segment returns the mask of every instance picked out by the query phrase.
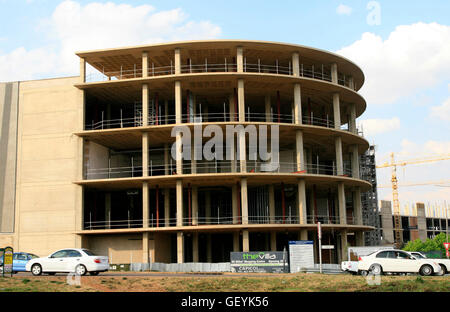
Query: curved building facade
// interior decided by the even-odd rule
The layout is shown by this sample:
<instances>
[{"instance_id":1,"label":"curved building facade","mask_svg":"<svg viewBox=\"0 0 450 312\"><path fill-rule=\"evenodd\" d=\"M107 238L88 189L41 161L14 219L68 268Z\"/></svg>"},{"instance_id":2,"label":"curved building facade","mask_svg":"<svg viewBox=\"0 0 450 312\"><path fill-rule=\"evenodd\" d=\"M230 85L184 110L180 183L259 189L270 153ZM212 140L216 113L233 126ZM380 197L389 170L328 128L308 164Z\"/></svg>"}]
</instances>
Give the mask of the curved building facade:
<instances>
[{"instance_id":1,"label":"curved building facade","mask_svg":"<svg viewBox=\"0 0 450 312\"><path fill-rule=\"evenodd\" d=\"M335 247L323 252L324 262L336 263L346 257L346 245L363 245L365 231L373 230L365 221L361 206L361 194L371 188L371 184L360 177L359 160L370 144L357 132L356 119L366 110L366 102L358 93L364 82L363 72L351 61L332 53L297 45L251 41L217 40L183 42L76 53L80 58L80 80L74 85L82 94L82 123L75 133L82 151L74 183L82 192L75 233L82 246L110 256L112 263L147 262L228 262L230 251L245 251L284 250L290 240L317 240L317 222L322 222L323 244ZM268 148L272 151L271 139L279 136L278 157L270 159L276 167L266 170L268 161L254 147L266 139L263 132L267 130ZM204 156L207 149L213 153L213 158ZM218 144L211 149L211 137ZM87 65L94 74L87 74ZM195 141L199 134L203 141Z\"/></svg>"}]
</instances>

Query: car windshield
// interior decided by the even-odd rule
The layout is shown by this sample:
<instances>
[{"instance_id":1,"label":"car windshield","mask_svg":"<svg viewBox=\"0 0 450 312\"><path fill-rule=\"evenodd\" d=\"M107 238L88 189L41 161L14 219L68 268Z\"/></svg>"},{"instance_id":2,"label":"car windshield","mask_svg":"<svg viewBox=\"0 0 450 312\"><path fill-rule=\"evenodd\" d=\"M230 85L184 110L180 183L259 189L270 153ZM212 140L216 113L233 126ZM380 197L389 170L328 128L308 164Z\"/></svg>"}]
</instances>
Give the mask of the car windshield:
<instances>
[{"instance_id":1,"label":"car windshield","mask_svg":"<svg viewBox=\"0 0 450 312\"><path fill-rule=\"evenodd\" d=\"M84 253L85 253L89 256L96 256L96 254L89 250L85 249L83 249Z\"/></svg>"}]
</instances>

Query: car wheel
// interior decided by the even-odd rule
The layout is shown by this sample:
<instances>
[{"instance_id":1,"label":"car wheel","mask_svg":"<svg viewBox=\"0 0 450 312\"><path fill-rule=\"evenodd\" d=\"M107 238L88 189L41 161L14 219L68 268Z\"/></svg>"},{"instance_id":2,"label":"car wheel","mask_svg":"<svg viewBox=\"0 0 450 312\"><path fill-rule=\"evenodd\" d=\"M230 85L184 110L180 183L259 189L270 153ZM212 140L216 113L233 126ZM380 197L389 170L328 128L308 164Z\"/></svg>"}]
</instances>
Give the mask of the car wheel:
<instances>
[{"instance_id":1,"label":"car wheel","mask_svg":"<svg viewBox=\"0 0 450 312\"><path fill-rule=\"evenodd\" d=\"M441 276L445 275L447 273L446 266L442 264L440 264L441 270L439 274L437 275Z\"/></svg>"},{"instance_id":2,"label":"car wheel","mask_svg":"<svg viewBox=\"0 0 450 312\"><path fill-rule=\"evenodd\" d=\"M42 274L42 268L40 264L33 264L32 268L31 266L31 271L34 276L38 276Z\"/></svg>"},{"instance_id":3,"label":"car wheel","mask_svg":"<svg viewBox=\"0 0 450 312\"><path fill-rule=\"evenodd\" d=\"M92 276L96 276L99 275L100 272L96 271L92 271L94 272L90 272L88 273Z\"/></svg>"},{"instance_id":4,"label":"car wheel","mask_svg":"<svg viewBox=\"0 0 450 312\"><path fill-rule=\"evenodd\" d=\"M85 266L81 264L79 265L77 265L76 269L75 267L75 272L77 275L84 276L87 272L87 270Z\"/></svg>"},{"instance_id":5,"label":"car wheel","mask_svg":"<svg viewBox=\"0 0 450 312\"><path fill-rule=\"evenodd\" d=\"M383 274L382 267L378 264L374 264L370 267L369 271L371 271L369 272L375 275L381 275Z\"/></svg>"},{"instance_id":6,"label":"car wheel","mask_svg":"<svg viewBox=\"0 0 450 312\"><path fill-rule=\"evenodd\" d=\"M433 268L429 265L423 265L420 269L420 274L423 276L429 276L433 274Z\"/></svg>"}]
</instances>

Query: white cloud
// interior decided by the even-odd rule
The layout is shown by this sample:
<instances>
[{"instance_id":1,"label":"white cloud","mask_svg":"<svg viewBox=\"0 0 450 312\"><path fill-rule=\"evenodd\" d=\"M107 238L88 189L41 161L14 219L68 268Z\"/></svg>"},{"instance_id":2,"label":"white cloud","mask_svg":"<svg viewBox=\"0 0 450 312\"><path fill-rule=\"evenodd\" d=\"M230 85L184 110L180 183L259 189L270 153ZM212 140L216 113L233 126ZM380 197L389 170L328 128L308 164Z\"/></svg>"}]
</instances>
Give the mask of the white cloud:
<instances>
[{"instance_id":1,"label":"white cloud","mask_svg":"<svg viewBox=\"0 0 450 312\"><path fill-rule=\"evenodd\" d=\"M416 158L426 157L432 155L439 155L450 154L450 141L437 141L431 140L424 142L426 143L420 144L416 143L407 139L403 139L401 143L401 150L395 154L401 159Z\"/></svg>"},{"instance_id":2,"label":"white cloud","mask_svg":"<svg viewBox=\"0 0 450 312\"><path fill-rule=\"evenodd\" d=\"M337 14L342 15L350 15L352 13L353 9L350 7L343 4L340 4L336 9Z\"/></svg>"},{"instance_id":3,"label":"white cloud","mask_svg":"<svg viewBox=\"0 0 450 312\"><path fill-rule=\"evenodd\" d=\"M390 132L396 130L400 128L400 119L396 117L395 117L391 119L371 119L361 120L360 124L361 123L363 131L365 136L373 136L379 134Z\"/></svg>"},{"instance_id":4,"label":"white cloud","mask_svg":"<svg viewBox=\"0 0 450 312\"><path fill-rule=\"evenodd\" d=\"M372 33L367 32L362 35L361 39L348 46L336 52L348 58L363 68L366 78L366 82L361 92L370 104L390 104L402 97L407 97L418 91L435 86L443 80L447 79L450 71L450 26L433 23L428 24L420 22L415 24L398 26L389 36L386 40Z\"/></svg>"},{"instance_id":5,"label":"white cloud","mask_svg":"<svg viewBox=\"0 0 450 312\"><path fill-rule=\"evenodd\" d=\"M450 121L450 97L446 99L442 105L438 106L431 107L431 112L430 116L444 121Z\"/></svg>"},{"instance_id":6,"label":"white cloud","mask_svg":"<svg viewBox=\"0 0 450 312\"><path fill-rule=\"evenodd\" d=\"M194 21L189 19L187 14L180 8L158 12L155 7L148 5L133 6L126 4L102 3L94 2L83 5L75 1L65 0L57 6L50 17L42 21L39 25L39 31L48 34L52 46L35 50L26 50L22 47L19 52L26 56L35 57L34 61L25 61L27 66L23 66L20 58L16 57L17 51L13 51L7 54L0 54L0 80L17 80L35 78L41 76L49 76L49 73L59 75L78 74L78 58L73 54L77 51L135 45L147 44L177 40L210 39L218 37L221 33L221 28L208 21ZM50 55L49 61L43 56ZM42 63L41 61L37 55L41 55Z\"/></svg>"}]
</instances>

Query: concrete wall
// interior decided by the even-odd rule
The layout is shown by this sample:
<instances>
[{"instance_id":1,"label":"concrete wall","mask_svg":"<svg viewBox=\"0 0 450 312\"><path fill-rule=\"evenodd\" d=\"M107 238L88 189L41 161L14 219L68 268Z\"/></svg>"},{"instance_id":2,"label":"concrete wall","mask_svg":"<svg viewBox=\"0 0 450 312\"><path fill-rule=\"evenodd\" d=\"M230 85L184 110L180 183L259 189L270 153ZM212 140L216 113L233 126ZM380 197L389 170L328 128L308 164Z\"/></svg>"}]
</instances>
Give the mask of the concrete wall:
<instances>
[{"instance_id":1,"label":"concrete wall","mask_svg":"<svg viewBox=\"0 0 450 312\"><path fill-rule=\"evenodd\" d=\"M15 203L16 187L16 169L17 131L18 107L18 94L19 82L12 83L0 83L0 233L10 233L14 232ZM12 235L3 235L0 238L0 246L12 245Z\"/></svg>"},{"instance_id":2,"label":"concrete wall","mask_svg":"<svg viewBox=\"0 0 450 312\"><path fill-rule=\"evenodd\" d=\"M422 203L416 203L417 219L418 227L419 237L422 241L426 241L427 237L427 229L426 222L425 209L425 205Z\"/></svg>"},{"instance_id":3,"label":"concrete wall","mask_svg":"<svg viewBox=\"0 0 450 312\"><path fill-rule=\"evenodd\" d=\"M15 245L16 250L31 252L41 256L47 255L58 248L81 247L81 238L73 232L81 230L82 196L82 188L72 182L82 179L82 139L72 134L82 130L83 120L83 93L72 85L79 81L79 77L67 78L21 82L19 93L18 151L17 174L16 216L15 225L17 234Z\"/></svg>"},{"instance_id":4,"label":"concrete wall","mask_svg":"<svg viewBox=\"0 0 450 312\"><path fill-rule=\"evenodd\" d=\"M381 226L383 230L383 237L382 244L391 244L395 243L393 227L392 213L391 202L389 201L385 201L381 200L379 205L380 209L381 217Z\"/></svg>"},{"instance_id":5,"label":"concrete wall","mask_svg":"<svg viewBox=\"0 0 450 312\"><path fill-rule=\"evenodd\" d=\"M98 255L104 255L109 257L112 264L128 264L134 262L142 262L142 234L124 234L122 235L102 235L90 236L86 238L86 242L82 247L88 248Z\"/></svg>"}]
</instances>

